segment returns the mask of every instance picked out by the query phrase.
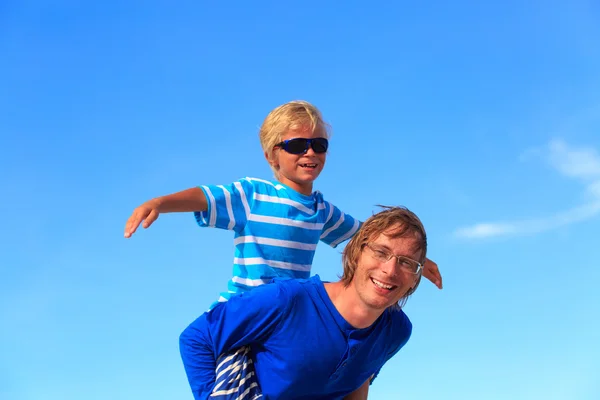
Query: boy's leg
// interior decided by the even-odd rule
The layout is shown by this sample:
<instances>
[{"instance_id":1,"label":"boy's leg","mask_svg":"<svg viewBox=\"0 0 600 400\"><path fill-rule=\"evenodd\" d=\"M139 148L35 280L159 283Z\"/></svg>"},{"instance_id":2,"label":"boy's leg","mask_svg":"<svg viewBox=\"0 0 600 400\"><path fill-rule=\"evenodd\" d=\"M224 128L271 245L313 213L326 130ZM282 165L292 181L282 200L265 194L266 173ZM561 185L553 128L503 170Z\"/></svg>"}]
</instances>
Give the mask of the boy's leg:
<instances>
[{"instance_id":1,"label":"boy's leg","mask_svg":"<svg viewBox=\"0 0 600 400\"><path fill-rule=\"evenodd\" d=\"M220 400L254 400L263 398L256 376L253 361L250 355L250 347L246 346L225 354L221 355L217 360L215 388L209 397Z\"/></svg>"}]
</instances>

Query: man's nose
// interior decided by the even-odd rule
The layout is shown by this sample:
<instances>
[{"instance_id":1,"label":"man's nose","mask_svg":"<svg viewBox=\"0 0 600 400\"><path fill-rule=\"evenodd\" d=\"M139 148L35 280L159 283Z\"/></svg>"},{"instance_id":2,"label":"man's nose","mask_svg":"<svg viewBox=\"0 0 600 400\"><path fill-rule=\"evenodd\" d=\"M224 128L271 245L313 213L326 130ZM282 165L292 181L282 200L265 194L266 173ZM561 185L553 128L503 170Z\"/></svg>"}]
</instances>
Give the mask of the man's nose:
<instances>
[{"instance_id":1,"label":"man's nose","mask_svg":"<svg viewBox=\"0 0 600 400\"><path fill-rule=\"evenodd\" d=\"M386 275L390 276L394 276L396 273L396 269L397 261L396 257L391 257L389 260L381 264L381 269Z\"/></svg>"}]
</instances>

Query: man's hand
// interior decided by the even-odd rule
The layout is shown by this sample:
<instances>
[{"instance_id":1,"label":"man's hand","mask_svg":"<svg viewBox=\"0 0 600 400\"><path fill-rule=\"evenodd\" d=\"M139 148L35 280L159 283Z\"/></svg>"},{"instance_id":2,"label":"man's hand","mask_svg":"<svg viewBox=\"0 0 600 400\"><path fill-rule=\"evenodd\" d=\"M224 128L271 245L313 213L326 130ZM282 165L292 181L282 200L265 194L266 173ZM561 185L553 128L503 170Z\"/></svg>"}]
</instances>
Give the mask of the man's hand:
<instances>
[{"instance_id":1,"label":"man's hand","mask_svg":"<svg viewBox=\"0 0 600 400\"><path fill-rule=\"evenodd\" d=\"M442 282L442 277L439 271L438 267L436 263L427 258L424 264L423 269L423 276L429 280L440 289L443 289Z\"/></svg>"},{"instance_id":2,"label":"man's hand","mask_svg":"<svg viewBox=\"0 0 600 400\"><path fill-rule=\"evenodd\" d=\"M142 222L143 228L148 228L158 217L160 213L159 208L161 202L156 198L146 202L135 209L125 225L124 238L130 238Z\"/></svg>"}]
</instances>

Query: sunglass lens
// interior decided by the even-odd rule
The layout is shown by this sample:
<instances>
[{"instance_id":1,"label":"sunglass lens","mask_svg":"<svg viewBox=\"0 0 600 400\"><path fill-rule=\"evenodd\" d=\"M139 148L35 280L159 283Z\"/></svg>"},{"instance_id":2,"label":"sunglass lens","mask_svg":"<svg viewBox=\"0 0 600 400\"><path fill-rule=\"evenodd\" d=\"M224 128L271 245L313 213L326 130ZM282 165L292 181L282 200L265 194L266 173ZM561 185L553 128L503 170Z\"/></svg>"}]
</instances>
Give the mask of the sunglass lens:
<instances>
[{"instance_id":1,"label":"sunglass lens","mask_svg":"<svg viewBox=\"0 0 600 400\"><path fill-rule=\"evenodd\" d=\"M292 154L299 154L304 153L307 148L307 140L305 139L298 138L296 139L292 139L287 142L287 146L286 151L287 151Z\"/></svg>"},{"instance_id":2,"label":"sunglass lens","mask_svg":"<svg viewBox=\"0 0 600 400\"><path fill-rule=\"evenodd\" d=\"M312 148L315 153L324 153L327 151L328 147L328 140L324 138L317 138L312 140Z\"/></svg>"}]
</instances>

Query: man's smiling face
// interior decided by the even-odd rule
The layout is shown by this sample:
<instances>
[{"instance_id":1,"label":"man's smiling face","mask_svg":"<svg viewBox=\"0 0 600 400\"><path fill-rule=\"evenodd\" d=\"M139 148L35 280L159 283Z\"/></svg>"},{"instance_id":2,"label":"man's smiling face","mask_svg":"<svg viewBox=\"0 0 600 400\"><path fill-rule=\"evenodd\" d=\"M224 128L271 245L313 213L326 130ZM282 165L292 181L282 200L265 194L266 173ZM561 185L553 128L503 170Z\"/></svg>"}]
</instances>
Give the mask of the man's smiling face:
<instances>
[{"instance_id":1,"label":"man's smiling face","mask_svg":"<svg viewBox=\"0 0 600 400\"><path fill-rule=\"evenodd\" d=\"M357 267L349 287L355 290L361 302L368 308L376 310L382 310L399 302L418 282L420 275L411 272L410 268L403 267L395 256L386 261L382 261L376 252L379 250L411 260L420 260L422 255L419 249L419 239L415 236L408 236L394 237L393 233L398 228L392 228L374 238L368 243L372 246L364 245L358 260Z\"/></svg>"}]
</instances>

